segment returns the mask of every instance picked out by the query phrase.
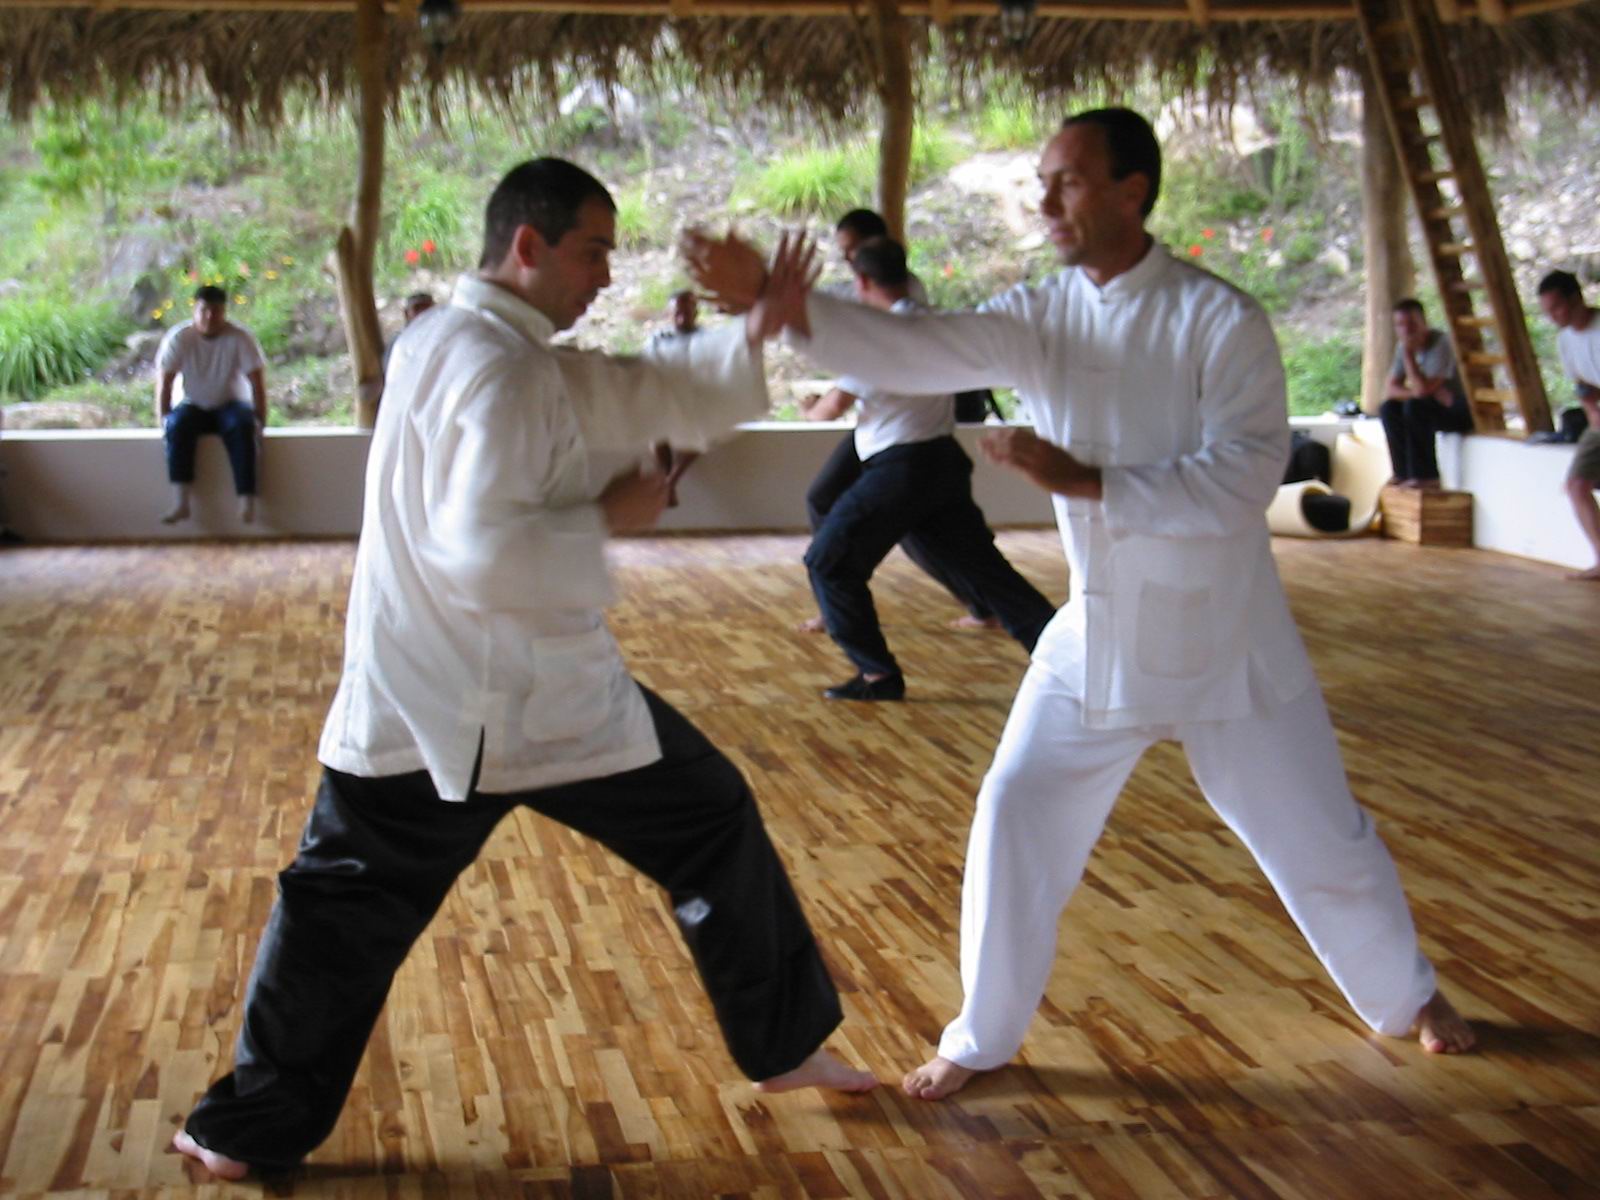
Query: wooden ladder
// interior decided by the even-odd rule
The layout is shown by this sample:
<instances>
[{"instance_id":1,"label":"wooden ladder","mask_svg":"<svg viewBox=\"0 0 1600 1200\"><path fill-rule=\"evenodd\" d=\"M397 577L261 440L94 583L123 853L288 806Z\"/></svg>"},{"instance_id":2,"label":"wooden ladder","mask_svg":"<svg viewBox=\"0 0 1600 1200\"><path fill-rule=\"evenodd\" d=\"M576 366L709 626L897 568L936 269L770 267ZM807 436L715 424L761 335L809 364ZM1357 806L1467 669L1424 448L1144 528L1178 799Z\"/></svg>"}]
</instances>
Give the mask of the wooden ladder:
<instances>
[{"instance_id":1,"label":"wooden ladder","mask_svg":"<svg viewBox=\"0 0 1600 1200\"><path fill-rule=\"evenodd\" d=\"M1493 199L1476 148L1471 122L1444 51L1440 26L1429 0L1357 0L1356 6L1369 61L1383 103L1386 119L1418 213L1462 376L1479 431L1504 430L1507 405L1521 412L1526 433L1552 429L1549 405L1498 226ZM1491 315L1484 315L1474 297L1481 294ZM1424 123L1424 113L1432 110L1434 129ZM1509 384L1498 383L1497 370L1504 372ZM1476 268L1469 276L1467 260Z\"/></svg>"}]
</instances>

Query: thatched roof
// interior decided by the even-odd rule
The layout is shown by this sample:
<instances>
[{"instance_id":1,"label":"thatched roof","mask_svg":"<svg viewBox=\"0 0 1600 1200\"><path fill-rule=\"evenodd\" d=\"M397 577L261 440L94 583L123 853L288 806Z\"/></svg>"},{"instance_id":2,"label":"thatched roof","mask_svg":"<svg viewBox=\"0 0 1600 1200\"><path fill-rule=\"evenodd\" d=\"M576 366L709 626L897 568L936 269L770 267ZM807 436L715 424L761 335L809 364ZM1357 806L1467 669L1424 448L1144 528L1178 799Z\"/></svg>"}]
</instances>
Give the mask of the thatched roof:
<instances>
[{"instance_id":1,"label":"thatched roof","mask_svg":"<svg viewBox=\"0 0 1600 1200\"><path fill-rule=\"evenodd\" d=\"M440 54L424 44L414 20L399 14L390 19L389 91L397 104L424 104L464 82L491 99L521 108L549 103L561 65L609 83L631 65L683 61L706 86L742 86L779 105L834 119L862 109L875 99L876 68L864 10L851 14L839 0L737 0L634 0L601 5L579 0L536 0L577 11L511 12L518 0L494 0L497 11L475 11L467 0L457 39ZM337 0L319 0L293 8L294 0L229 0L216 12L203 0L153 0L188 9L38 7L38 0L0 0L0 89L13 119L24 119L40 101L155 94L170 101L203 87L237 126L274 127L283 117L286 99L299 94L338 104L355 91L354 18ZM1030 40L1019 50L1004 40L989 4L969 0L906 0L916 61L941 52L955 70L974 80L1015 71L1044 96L1099 81L1124 83L1146 70L1222 105L1257 78L1278 74L1319 86L1361 61L1360 34L1345 4L1207 4L1205 0L1101 0L1091 9L1046 3ZM1600 99L1600 0L1583 1L1498 24L1464 19L1445 28L1469 100L1480 117L1500 117L1505 83L1538 81L1588 103ZM930 4L944 20L941 39L930 35ZM1318 19L1278 19L1285 12L1320 14Z\"/></svg>"}]
</instances>

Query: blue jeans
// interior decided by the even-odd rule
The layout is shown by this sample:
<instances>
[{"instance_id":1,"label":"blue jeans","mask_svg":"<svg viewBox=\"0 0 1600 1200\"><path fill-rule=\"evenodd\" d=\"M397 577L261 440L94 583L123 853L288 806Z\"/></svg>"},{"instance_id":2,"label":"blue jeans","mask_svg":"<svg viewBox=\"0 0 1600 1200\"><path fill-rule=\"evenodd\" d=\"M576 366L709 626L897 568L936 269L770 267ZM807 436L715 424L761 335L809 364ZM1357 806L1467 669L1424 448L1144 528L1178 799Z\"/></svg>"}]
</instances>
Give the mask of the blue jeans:
<instances>
[{"instance_id":1,"label":"blue jeans","mask_svg":"<svg viewBox=\"0 0 1600 1200\"><path fill-rule=\"evenodd\" d=\"M175 484L190 484L194 478L195 447L201 434L214 433L220 435L226 448L231 466L237 495L246 496L256 494L256 419L253 407L248 402L236 400L226 403L216 410L208 410L187 402L181 403L167 415L163 424L169 480Z\"/></svg>"}]
</instances>

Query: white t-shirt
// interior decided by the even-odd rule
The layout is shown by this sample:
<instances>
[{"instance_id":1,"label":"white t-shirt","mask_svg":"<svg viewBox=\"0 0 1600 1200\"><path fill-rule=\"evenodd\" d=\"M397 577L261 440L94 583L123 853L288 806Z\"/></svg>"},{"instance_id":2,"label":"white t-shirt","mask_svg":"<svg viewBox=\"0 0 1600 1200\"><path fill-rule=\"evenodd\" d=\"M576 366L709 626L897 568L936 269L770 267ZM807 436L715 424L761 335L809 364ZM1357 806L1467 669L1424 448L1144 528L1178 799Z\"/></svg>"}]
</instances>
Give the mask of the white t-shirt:
<instances>
[{"instance_id":1,"label":"white t-shirt","mask_svg":"<svg viewBox=\"0 0 1600 1200\"><path fill-rule=\"evenodd\" d=\"M863 461L894 446L926 441L952 434L955 427L953 394L911 395L891 393L845 377L838 382L840 389L858 396L859 414L854 435L857 455ZM889 311L895 313L914 313L928 311L925 306L907 297L897 302Z\"/></svg>"},{"instance_id":2,"label":"white t-shirt","mask_svg":"<svg viewBox=\"0 0 1600 1200\"><path fill-rule=\"evenodd\" d=\"M1574 382L1600 388L1600 310L1591 310L1589 324L1582 330L1567 328L1560 331L1557 338L1557 347L1564 371Z\"/></svg>"},{"instance_id":3,"label":"white t-shirt","mask_svg":"<svg viewBox=\"0 0 1600 1200\"><path fill-rule=\"evenodd\" d=\"M156 357L158 371L178 374L181 390L174 394L175 403L185 401L203 409L216 410L232 400L250 401L252 397L248 376L253 371L265 368L264 356L254 336L246 328L230 323L216 336L208 338L201 335L189 320L173 327L163 339Z\"/></svg>"}]
</instances>

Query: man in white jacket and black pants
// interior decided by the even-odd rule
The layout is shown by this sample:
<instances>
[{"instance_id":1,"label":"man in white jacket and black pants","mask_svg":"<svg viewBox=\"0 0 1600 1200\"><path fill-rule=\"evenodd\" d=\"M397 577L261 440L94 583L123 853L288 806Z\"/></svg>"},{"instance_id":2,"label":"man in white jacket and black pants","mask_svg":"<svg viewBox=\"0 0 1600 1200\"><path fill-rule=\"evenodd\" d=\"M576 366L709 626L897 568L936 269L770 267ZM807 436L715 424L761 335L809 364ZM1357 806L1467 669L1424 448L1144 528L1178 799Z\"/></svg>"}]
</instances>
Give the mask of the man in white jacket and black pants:
<instances>
[{"instance_id":1,"label":"man in white jacket and black pants","mask_svg":"<svg viewBox=\"0 0 1600 1200\"><path fill-rule=\"evenodd\" d=\"M1043 151L1041 214L1066 269L1040 286L1017 286L969 314L889 315L797 287L769 290L758 308L764 329L789 324L824 366L881 387L910 391L1015 387L1036 428L998 431L984 438L985 454L1051 492L1071 571L1069 601L1041 636L976 804L960 917L963 1008L943 1033L936 1057L904 1079L907 1093L935 1100L1014 1057L1043 994L1055 954L1057 923L1120 790L1147 746L1162 738L1181 741L1205 797L1247 844L1353 1009L1373 1029L1395 1037L1414 1030L1428 1051L1464 1051L1474 1035L1437 989L1390 856L1348 788L1333 728L1277 575L1264 514L1283 472L1289 444L1283 369L1271 327L1260 305L1234 287L1166 253L1143 229L1160 187L1160 148L1147 121L1127 109L1099 109L1070 118Z\"/></svg>"},{"instance_id":2,"label":"man in white jacket and black pants","mask_svg":"<svg viewBox=\"0 0 1600 1200\"><path fill-rule=\"evenodd\" d=\"M631 679L601 613L613 597L603 551L608 532L653 525L668 499L665 478L636 469L598 489L588 477L590 452L636 449L659 439L694 447L768 406L759 347L738 324L698 335L668 360L617 359L551 348L551 335L575 322L609 280L616 208L602 184L573 164L542 158L512 169L489 199L481 271L461 278L448 305L397 341L369 457L363 527L349 605L344 673L320 742L324 776L295 861L285 870L250 982L232 1072L209 1088L174 1143L223 1177L295 1164L331 1132L395 972L451 887L504 815L522 804L598 840L666 888L736 1063L766 1091L815 1086L864 1091L874 1081L820 1049L842 1017L837 994L741 775L687 720ZM805 265L779 254L770 277L775 284Z\"/></svg>"}]
</instances>

